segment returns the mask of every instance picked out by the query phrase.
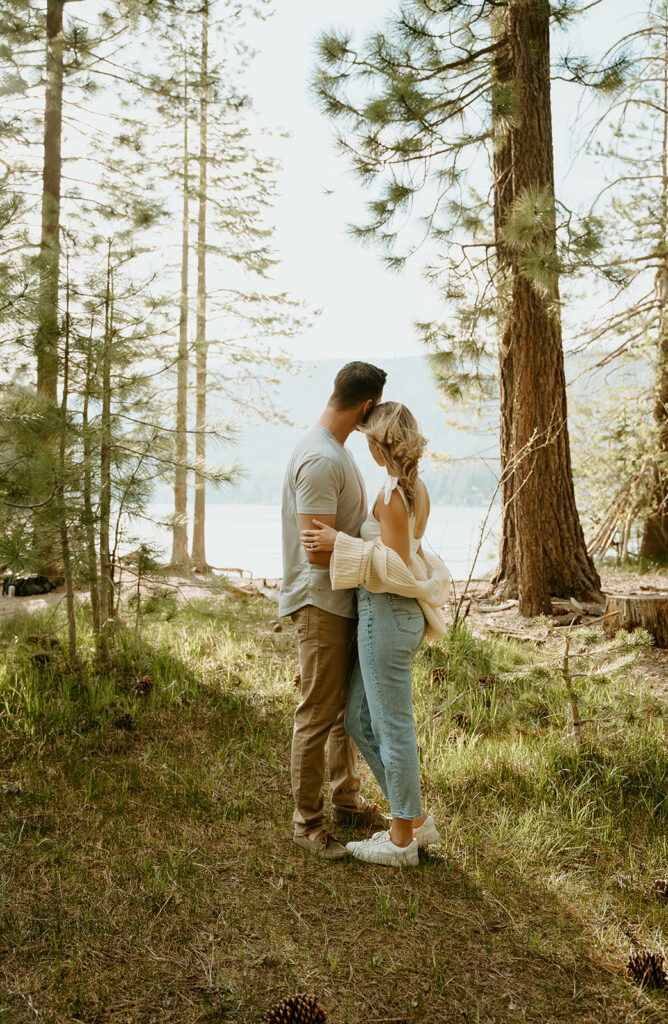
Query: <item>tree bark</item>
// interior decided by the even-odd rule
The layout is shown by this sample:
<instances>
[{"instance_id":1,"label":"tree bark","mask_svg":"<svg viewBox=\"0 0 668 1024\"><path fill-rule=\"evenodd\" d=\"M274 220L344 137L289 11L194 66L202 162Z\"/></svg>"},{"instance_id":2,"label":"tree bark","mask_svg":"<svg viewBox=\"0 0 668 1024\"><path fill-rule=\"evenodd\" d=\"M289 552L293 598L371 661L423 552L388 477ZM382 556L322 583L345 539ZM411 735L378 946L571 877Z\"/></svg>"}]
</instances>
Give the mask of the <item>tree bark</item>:
<instances>
[{"instance_id":1,"label":"tree bark","mask_svg":"<svg viewBox=\"0 0 668 1024\"><path fill-rule=\"evenodd\" d=\"M69 385L70 331L69 275L68 271L63 364L63 376L60 412L59 467L58 494L59 522L62 560L66 591L66 601L68 628L68 644L70 660L74 662L77 656L77 636L71 554L67 516L65 474Z\"/></svg>"},{"instance_id":2,"label":"tree bark","mask_svg":"<svg viewBox=\"0 0 668 1024\"><path fill-rule=\"evenodd\" d=\"M176 440L175 455L173 541L171 561L174 565L185 566L189 565L188 546L187 499L187 470L188 450L187 427L188 365L188 300L189 240L189 173L188 112L187 103L188 69L186 55L184 70L183 185L181 288L177 374Z\"/></svg>"},{"instance_id":3,"label":"tree bark","mask_svg":"<svg viewBox=\"0 0 668 1024\"><path fill-rule=\"evenodd\" d=\"M101 393L100 486L100 521L99 536L100 558L100 611L101 625L99 637L99 647L102 660L106 662L109 657L109 638L114 606L112 580L112 567L110 549L111 479L111 386L112 290L111 245L110 241L108 253L107 278L105 300L105 316L104 345L102 357Z\"/></svg>"},{"instance_id":4,"label":"tree bark","mask_svg":"<svg viewBox=\"0 0 668 1024\"><path fill-rule=\"evenodd\" d=\"M641 627L653 636L656 646L663 648L668 647L668 597L664 594L630 594L628 595L619 595L609 598L605 616L607 631L612 634L620 627L630 630Z\"/></svg>"},{"instance_id":5,"label":"tree bark","mask_svg":"<svg viewBox=\"0 0 668 1024\"><path fill-rule=\"evenodd\" d=\"M200 84L200 130L197 268L196 338L195 342L196 354L195 491L192 554L192 559L195 569L201 573L208 569L205 546L205 495L206 431L207 348L206 331L206 229L208 152L207 148L208 88L208 2L205 0L202 10L202 30Z\"/></svg>"},{"instance_id":6,"label":"tree bark","mask_svg":"<svg viewBox=\"0 0 668 1024\"><path fill-rule=\"evenodd\" d=\"M58 365L58 303L60 252L61 146L62 138L62 109L64 70L63 59L63 16L64 0L47 0L46 27L46 78L40 256L40 279L38 309L38 327L35 339L35 351L37 362L37 390L57 401Z\"/></svg>"},{"instance_id":7,"label":"tree bark","mask_svg":"<svg viewBox=\"0 0 668 1024\"><path fill-rule=\"evenodd\" d=\"M661 199L660 206L661 260L657 273L657 290L660 308L659 319L659 335L656 360L655 403L654 416L659 432L659 454L668 455L668 226L668 24L664 33L663 72L663 119ZM666 484L666 471L661 467L656 467L655 509L648 515L645 521L639 554L641 558L663 561L668 560L668 488Z\"/></svg>"},{"instance_id":8,"label":"tree bark","mask_svg":"<svg viewBox=\"0 0 668 1024\"><path fill-rule=\"evenodd\" d=\"M504 230L512 205L529 191L554 197L554 178L550 83L550 0L520 0L507 6L502 18L506 44L497 60L497 75L516 84L519 115L495 155L495 217L501 269L509 268L511 294L508 300L509 322L503 325L500 359L503 532L499 564L493 582L495 596L519 598L520 613L529 616L551 612L551 596L573 596L581 600L601 600L600 580L587 550L575 502L567 424L567 406L557 278L547 289L536 287L527 274L519 247L507 245ZM548 250L557 247L554 217L541 227L542 239Z\"/></svg>"},{"instance_id":9,"label":"tree bark","mask_svg":"<svg viewBox=\"0 0 668 1024\"><path fill-rule=\"evenodd\" d=\"M88 342L86 361L86 370L85 387L82 410L83 454L83 474L82 485L84 520L92 622L95 635L99 637L101 628L100 609L100 597L95 538L95 518L92 501L93 483L93 471L92 467L93 447L89 424L89 405L94 376L93 353L93 325L91 322L91 332Z\"/></svg>"},{"instance_id":10,"label":"tree bark","mask_svg":"<svg viewBox=\"0 0 668 1024\"><path fill-rule=\"evenodd\" d=\"M498 306L499 353L500 445L502 520L503 525L501 541L499 570L494 580L496 597L500 600L517 599L517 575L515 559L515 519L511 513L514 481L510 468L510 454L512 442L512 419L514 390L513 349L511 342L511 317L512 279L510 254L503 238L503 227L511 207L513 196L512 155L511 135L506 124L500 121L498 110L501 94L513 80L513 67L503 14L493 17L492 28L495 40L503 44L495 51L492 96L492 112L494 136L493 166L494 184L494 222L496 265L496 291ZM501 566L504 571L500 577Z\"/></svg>"}]
</instances>

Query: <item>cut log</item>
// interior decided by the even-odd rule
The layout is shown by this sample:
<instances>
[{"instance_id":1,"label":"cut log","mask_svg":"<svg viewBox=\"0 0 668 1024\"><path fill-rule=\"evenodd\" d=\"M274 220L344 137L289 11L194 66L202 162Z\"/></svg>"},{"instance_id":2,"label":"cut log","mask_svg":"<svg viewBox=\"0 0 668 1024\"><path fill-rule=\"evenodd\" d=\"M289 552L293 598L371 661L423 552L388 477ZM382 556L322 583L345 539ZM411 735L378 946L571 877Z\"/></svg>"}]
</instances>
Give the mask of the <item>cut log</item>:
<instances>
[{"instance_id":1,"label":"cut log","mask_svg":"<svg viewBox=\"0 0 668 1024\"><path fill-rule=\"evenodd\" d=\"M609 597L604 620L604 627L607 633L612 633L619 628L631 629L642 627L653 636L657 647L668 648L668 595L661 593L639 594L617 595Z\"/></svg>"}]
</instances>

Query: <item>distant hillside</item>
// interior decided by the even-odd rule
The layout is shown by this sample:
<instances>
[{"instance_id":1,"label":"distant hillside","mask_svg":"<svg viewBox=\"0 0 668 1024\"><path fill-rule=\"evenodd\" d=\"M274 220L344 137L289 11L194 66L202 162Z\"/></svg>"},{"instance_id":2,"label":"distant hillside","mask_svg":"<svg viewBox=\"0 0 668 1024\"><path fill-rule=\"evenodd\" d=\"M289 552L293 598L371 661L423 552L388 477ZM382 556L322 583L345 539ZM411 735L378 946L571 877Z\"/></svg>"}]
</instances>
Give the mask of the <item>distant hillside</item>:
<instances>
[{"instance_id":1,"label":"distant hillside","mask_svg":"<svg viewBox=\"0 0 668 1024\"><path fill-rule=\"evenodd\" d=\"M312 365L303 364L298 374L283 374L275 400L276 407L288 410L294 426L261 422L240 425L240 440L232 446L212 446L211 457L223 461L237 460L243 464L246 474L237 484L209 494L209 501L215 503L280 504L283 474L288 455L301 432L319 416L331 392L334 376L344 361L331 360ZM461 410L453 410L447 419L456 419L465 429L446 424L446 413L438 404L439 396L426 359L417 357L385 360L382 366L389 373L384 398L402 401L413 411L429 441L430 450L460 459L483 451L493 464L496 453L495 440L480 420L467 422ZM476 459L476 463L458 462L436 467L426 461L424 475L434 502L455 505L478 504L487 500L496 485L493 473ZM366 443L360 435L353 435L349 443L372 490L381 475L368 454ZM156 490L155 501L170 501L171 489L164 484Z\"/></svg>"},{"instance_id":2,"label":"distant hillside","mask_svg":"<svg viewBox=\"0 0 668 1024\"><path fill-rule=\"evenodd\" d=\"M496 485L495 471L498 466L498 412L494 402L485 419L456 404L447 410L435 384L426 358L406 357L382 361L388 377L384 398L402 401L413 411L429 441L429 450L449 457L453 461L436 464L425 460L424 475L434 503L453 505L478 505L487 503ZM239 461L247 474L236 484L208 494L211 503L279 504L284 469L289 453L302 430L318 417L330 394L333 380L343 360L331 360L301 365L295 374L283 373L275 399L276 407L288 410L295 426L262 422L239 424L239 442L231 446L211 446L211 458L224 462ZM648 381L649 367L641 365L611 370L607 367L592 376L578 378L587 361L581 356L566 356L567 380L577 380L571 389L571 420L575 417L579 401L595 402L600 394L614 388L618 382L630 384L635 379L640 390ZM373 493L382 476L368 454L366 444L360 435L353 435L348 442ZM168 486L162 484L156 491L155 500L170 501L172 493Z\"/></svg>"}]
</instances>

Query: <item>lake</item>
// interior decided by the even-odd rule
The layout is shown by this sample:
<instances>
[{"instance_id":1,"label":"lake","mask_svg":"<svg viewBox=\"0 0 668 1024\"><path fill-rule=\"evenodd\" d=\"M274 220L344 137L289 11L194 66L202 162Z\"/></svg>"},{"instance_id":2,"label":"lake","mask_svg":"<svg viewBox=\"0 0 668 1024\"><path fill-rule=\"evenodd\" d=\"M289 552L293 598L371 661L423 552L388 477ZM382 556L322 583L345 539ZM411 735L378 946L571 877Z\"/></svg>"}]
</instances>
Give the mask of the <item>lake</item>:
<instances>
[{"instance_id":1,"label":"lake","mask_svg":"<svg viewBox=\"0 0 668 1024\"><path fill-rule=\"evenodd\" d=\"M282 576L280 506L256 504L209 504L207 508L206 529L207 559L213 567L225 569L244 569L259 577L275 578ZM480 529L487 510L481 507L435 505L432 509L426 533L426 547L440 554L455 579L467 578L480 540ZM171 532L164 523L174 507L170 504L153 503L148 509L149 520L132 519L127 530L128 535L124 550L135 547L138 541L144 541L160 547L166 560L171 552ZM496 508L492 511L474 575L479 577L491 571L495 564L498 548L500 514Z\"/></svg>"}]
</instances>

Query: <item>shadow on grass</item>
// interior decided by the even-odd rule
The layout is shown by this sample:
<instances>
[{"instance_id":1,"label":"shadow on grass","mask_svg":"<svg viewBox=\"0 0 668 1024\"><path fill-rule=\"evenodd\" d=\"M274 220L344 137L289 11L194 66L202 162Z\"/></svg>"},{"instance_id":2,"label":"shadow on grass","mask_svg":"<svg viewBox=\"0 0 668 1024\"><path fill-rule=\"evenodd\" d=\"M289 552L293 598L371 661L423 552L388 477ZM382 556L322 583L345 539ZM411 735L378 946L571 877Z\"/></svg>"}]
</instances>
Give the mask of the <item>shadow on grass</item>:
<instances>
[{"instance_id":1,"label":"shadow on grass","mask_svg":"<svg viewBox=\"0 0 668 1024\"><path fill-rule=\"evenodd\" d=\"M25 638L14 645L14 682L30 670L33 703L11 705L15 723L11 747L24 792L2 796L0 903L1 1009L12 1024L39 1020L61 1024L191 1024L260 1021L269 1006L288 993L314 990L328 1007L330 1024L489 1022L657 1023L665 1019L665 997L637 994L600 940L583 904L542 875L539 861L521 871L494 831L494 811L476 803L482 789L440 794L437 810L448 853L431 850L415 871L396 872L354 862L322 863L291 843L289 761L295 651L290 631L274 635L266 609L237 602L221 621L197 623L183 616L152 626L138 646L128 633L107 678L92 665L83 680L71 679L57 659L24 667ZM609 798L596 780L608 771L599 758L576 770L566 754L554 763L554 783L562 794L585 783ZM475 843L463 835L461 849L447 826L461 810L479 826ZM644 784L638 765L621 788L623 808L631 786ZM493 792L500 779L491 772L476 784ZM521 772L507 774L508 793L521 788Z\"/></svg>"}]
</instances>

